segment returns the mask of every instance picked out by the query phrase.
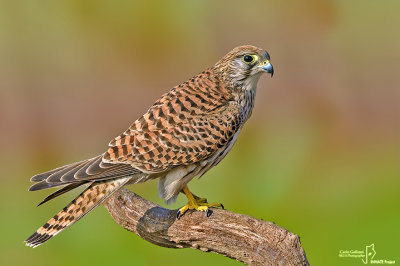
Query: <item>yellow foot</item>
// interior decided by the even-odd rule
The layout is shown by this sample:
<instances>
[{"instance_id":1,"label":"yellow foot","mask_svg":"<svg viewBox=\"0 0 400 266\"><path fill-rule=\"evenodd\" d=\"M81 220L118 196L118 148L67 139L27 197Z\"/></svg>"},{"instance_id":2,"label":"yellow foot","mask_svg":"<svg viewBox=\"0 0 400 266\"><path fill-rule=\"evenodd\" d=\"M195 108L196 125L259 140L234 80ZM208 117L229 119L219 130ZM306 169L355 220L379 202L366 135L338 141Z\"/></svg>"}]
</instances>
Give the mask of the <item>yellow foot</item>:
<instances>
[{"instance_id":1,"label":"yellow foot","mask_svg":"<svg viewBox=\"0 0 400 266\"><path fill-rule=\"evenodd\" d=\"M223 205L219 203L207 203L207 200L204 198L200 198L192 194L187 187L186 185L183 189L183 191L187 197L188 199L188 203L177 211L177 219L181 219L179 218L184 215L188 210L193 210L202 211L206 212L206 217L210 217L212 213L211 207L220 207L224 209Z\"/></svg>"}]
</instances>

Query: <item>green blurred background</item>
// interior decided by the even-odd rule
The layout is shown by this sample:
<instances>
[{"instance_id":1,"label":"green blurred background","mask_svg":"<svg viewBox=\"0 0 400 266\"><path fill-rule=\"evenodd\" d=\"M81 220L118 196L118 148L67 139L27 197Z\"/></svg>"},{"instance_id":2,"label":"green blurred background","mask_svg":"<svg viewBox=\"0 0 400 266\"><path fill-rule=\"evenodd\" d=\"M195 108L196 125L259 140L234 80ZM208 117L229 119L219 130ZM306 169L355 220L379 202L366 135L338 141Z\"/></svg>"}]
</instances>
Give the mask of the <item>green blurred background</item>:
<instances>
[{"instance_id":1,"label":"green blurred background","mask_svg":"<svg viewBox=\"0 0 400 266\"><path fill-rule=\"evenodd\" d=\"M2 1L0 5L0 73L1 177L0 212L1 216L0 265L205 265L241 265L220 255L188 249L176 250L155 246L126 231L114 222L102 206L70 228L41 247L33 249L24 246L23 240L68 203L78 192L70 193L39 208L35 205L51 191L28 193L29 179L34 174L97 155L105 150L109 141L123 131L163 93L213 64L236 45L251 44L265 48L270 52L275 71L273 79L266 77L259 82L255 109L229 156L202 179L193 181L190 187L195 193L224 204L230 210L274 222L301 236L302 245L312 265L362 265L360 259L338 258L339 250L364 250L366 245L375 243L376 259L392 259L399 263L400 217L400 144L399 140L400 102L400 33L400 1L318 1L93 1ZM165 206L157 195L156 181L129 187L141 196ZM186 202L181 196L170 208L177 208Z\"/></svg>"}]
</instances>

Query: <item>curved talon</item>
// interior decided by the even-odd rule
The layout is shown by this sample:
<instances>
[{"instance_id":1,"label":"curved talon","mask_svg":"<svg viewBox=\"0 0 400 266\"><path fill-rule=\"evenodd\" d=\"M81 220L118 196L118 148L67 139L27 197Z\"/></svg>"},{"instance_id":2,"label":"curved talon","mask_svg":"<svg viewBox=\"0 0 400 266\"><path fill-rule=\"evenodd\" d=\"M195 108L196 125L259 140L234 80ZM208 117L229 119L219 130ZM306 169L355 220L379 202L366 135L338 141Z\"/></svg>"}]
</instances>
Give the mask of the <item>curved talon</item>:
<instances>
[{"instance_id":1,"label":"curved talon","mask_svg":"<svg viewBox=\"0 0 400 266\"><path fill-rule=\"evenodd\" d=\"M198 197L192 194L187 187L186 185L182 190L185 195L186 195L188 199L188 203L177 211L176 218L179 220L187 211L188 210L193 210L202 211L206 212L206 216L209 217L211 216L213 212L210 208L215 207L220 207L224 209L223 205L219 203L209 203L208 204L207 199Z\"/></svg>"}]
</instances>

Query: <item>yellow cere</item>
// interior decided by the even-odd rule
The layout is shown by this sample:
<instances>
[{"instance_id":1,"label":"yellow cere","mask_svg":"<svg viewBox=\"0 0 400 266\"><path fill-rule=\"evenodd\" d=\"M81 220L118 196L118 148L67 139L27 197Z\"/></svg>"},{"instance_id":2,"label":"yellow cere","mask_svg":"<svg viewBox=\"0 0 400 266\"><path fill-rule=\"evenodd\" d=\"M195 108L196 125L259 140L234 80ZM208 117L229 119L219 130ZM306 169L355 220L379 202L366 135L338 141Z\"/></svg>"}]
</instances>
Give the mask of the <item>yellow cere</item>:
<instances>
[{"instance_id":1,"label":"yellow cere","mask_svg":"<svg viewBox=\"0 0 400 266\"><path fill-rule=\"evenodd\" d=\"M269 64L269 60L266 60L262 62L261 61L260 66L261 66Z\"/></svg>"}]
</instances>

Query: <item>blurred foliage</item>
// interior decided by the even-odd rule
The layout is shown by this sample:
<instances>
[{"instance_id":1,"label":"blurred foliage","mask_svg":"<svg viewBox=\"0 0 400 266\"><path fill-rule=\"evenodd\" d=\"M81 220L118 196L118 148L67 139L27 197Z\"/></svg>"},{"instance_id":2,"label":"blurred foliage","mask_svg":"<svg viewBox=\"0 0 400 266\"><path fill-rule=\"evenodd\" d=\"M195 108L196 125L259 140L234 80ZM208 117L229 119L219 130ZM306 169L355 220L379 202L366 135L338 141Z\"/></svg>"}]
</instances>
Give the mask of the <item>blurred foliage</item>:
<instances>
[{"instance_id":1,"label":"blurred foliage","mask_svg":"<svg viewBox=\"0 0 400 266\"><path fill-rule=\"evenodd\" d=\"M75 196L76 191L36 209L36 205L49 191L28 193L29 177L39 172L96 155L104 151L109 140L124 130L164 92L214 63L234 46L253 43L270 51L276 73L273 79L262 79L259 84L255 110L230 155L219 165L200 180L194 180L190 186L195 193L214 201L221 201L228 209L274 222L301 236L302 244L312 265L358 265L361 261L337 257L340 250L363 249L371 243L375 244L376 258L399 260L398 243L400 235L399 191L400 187L399 141L400 99L399 83L400 36L398 32L400 2L363 0L345 1L113 1L0 1L0 72L1 176L2 188L0 211L1 215L0 265L109 265L240 265L219 255L191 250L172 250L155 246L124 230L114 222L102 207L41 247L34 249L23 246L24 240ZM156 181L130 187L135 192L164 206L157 194ZM181 196L170 208L176 208L185 203Z\"/></svg>"}]
</instances>

